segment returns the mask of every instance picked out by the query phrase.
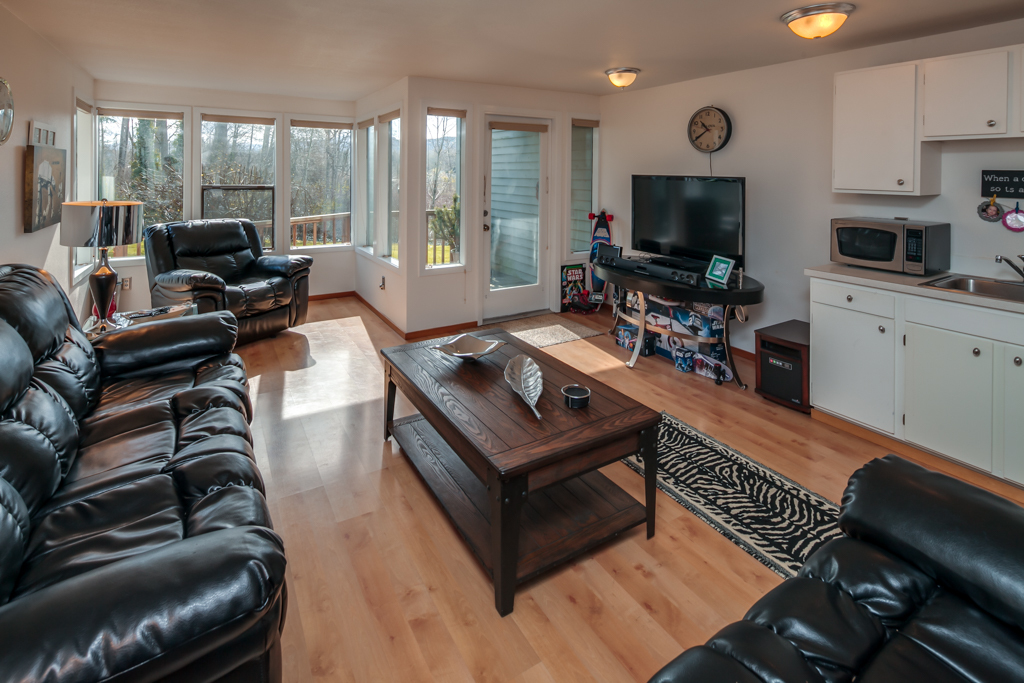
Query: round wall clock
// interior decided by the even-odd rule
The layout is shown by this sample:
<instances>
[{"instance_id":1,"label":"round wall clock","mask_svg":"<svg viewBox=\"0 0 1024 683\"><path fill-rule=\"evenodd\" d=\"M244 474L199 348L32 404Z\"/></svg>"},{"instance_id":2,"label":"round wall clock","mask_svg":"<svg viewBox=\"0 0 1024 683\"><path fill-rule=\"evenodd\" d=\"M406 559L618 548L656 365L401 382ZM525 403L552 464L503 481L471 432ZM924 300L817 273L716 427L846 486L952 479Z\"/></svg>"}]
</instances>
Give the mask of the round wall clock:
<instances>
[{"instance_id":1,"label":"round wall clock","mask_svg":"<svg viewBox=\"0 0 1024 683\"><path fill-rule=\"evenodd\" d=\"M10 136L13 128L14 120L14 102L9 85L5 79L0 78L0 145L6 142Z\"/></svg>"},{"instance_id":2,"label":"round wall clock","mask_svg":"<svg viewBox=\"0 0 1024 683\"><path fill-rule=\"evenodd\" d=\"M712 106L708 106L697 110L691 117L688 125L687 132L689 141L698 151L711 153L721 149L730 141L732 130L732 123L725 111Z\"/></svg>"}]
</instances>

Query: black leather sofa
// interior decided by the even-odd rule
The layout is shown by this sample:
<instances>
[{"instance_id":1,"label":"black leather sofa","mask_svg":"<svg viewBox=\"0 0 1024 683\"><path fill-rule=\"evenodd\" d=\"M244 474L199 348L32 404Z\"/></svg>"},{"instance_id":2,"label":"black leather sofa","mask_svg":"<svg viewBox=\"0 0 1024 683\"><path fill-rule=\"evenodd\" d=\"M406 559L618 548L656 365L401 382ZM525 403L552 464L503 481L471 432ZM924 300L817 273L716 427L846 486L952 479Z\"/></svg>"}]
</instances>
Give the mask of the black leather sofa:
<instances>
[{"instance_id":1,"label":"black leather sofa","mask_svg":"<svg viewBox=\"0 0 1024 683\"><path fill-rule=\"evenodd\" d=\"M829 542L809 558L797 577L787 580L756 603L741 621L727 626L702 646L689 649L652 678L652 683L1004 683L1024 681L1024 508L986 491L891 455L871 462L853 475L843 497L840 525L846 536Z\"/></svg>"},{"instance_id":2,"label":"black leather sofa","mask_svg":"<svg viewBox=\"0 0 1024 683\"><path fill-rule=\"evenodd\" d=\"M305 323L307 314L310 270L313 260L310 256L276 255L264 256L259 236L254 224L248 220L220 219L156 224L144 230L144 243L152 307L196 302L200 313L225 310L233 313L238 319L238 344L245 344Z\"/></svg>"},{"instance_id":3,"label":"black leather sofa","mask_svg":"<svg viewBox=\"0 0 1024 683\"><path fill-rule=\"evenodd\" d=\"M285 556L280 538L274 533L252 449L246 375L241 359L231 353L237 331L234 315L224 312L152 322L113 332L89 344L62 289L44 270L18 265L0 267L0 680L7 682L172 681L280 681L280 637L285 615Z\"/></svg>"}]
</instances>

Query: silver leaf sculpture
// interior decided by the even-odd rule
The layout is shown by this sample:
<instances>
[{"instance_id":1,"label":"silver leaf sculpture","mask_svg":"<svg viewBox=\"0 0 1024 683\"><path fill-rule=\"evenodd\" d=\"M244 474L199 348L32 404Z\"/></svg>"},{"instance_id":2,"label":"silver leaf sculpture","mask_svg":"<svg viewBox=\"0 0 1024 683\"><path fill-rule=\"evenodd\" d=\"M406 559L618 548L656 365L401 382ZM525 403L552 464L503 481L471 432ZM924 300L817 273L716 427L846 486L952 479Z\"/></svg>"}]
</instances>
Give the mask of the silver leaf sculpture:
<instances>
[{"instance_id":1,"label":"silver leaf sculpture","mask_svg":"<svg viewBox=\"0 0 1024 683\"><path fill-rule=\"evenodd\" d=\"M517 394L521 396L531 408L538 419L543 419L537 408L536 404L543 390L543 378L541 369L533 359L523 355L518 355L507 363L504 375L506 380Z\"/></svg>"}]
</instances>

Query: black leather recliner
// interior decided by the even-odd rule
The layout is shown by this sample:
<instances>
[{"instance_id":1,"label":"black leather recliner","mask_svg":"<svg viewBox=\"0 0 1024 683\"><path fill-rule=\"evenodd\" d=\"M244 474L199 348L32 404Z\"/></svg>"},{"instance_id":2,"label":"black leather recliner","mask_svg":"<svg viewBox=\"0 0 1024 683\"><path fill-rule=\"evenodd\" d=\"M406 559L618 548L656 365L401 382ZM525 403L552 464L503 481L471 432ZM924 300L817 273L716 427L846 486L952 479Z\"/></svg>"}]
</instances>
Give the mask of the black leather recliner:
<instances>
[{"instance_id":1,"label":"black leather recliner","mask_svg":"<svg viewBox=\"0 0 1024 683\"><path fill-rule=\"evenodd\" d=\"M843 497L840 526L847 536L829 542L810 557L796 578L788 579L757 602L741 621L725 627L704 646L692 647L654 676L651 683L973 683L1005 683L1024 680L1024 508L981 489L891 455L872 461L853 475Z\"/></svg>"},{"instance_id":2,"label":"black leather recliner","mask_svg":"<svg viewBox=\"0 0 1024 683\"><path fill-rule=\"evenodd\" d=\"M200 313L224 310L231 311L239 320L238 344L244 344L305 323L307 314L309 290L309 274L313 259L308 256L264 256L259 236L253 223L249 220L217 219L159 224L148 227L144 232L145 252L152 305L156 307L191 302L197 303Z\"/></svg>"},{"instance_id":3,"label":"black leather recliner","mask_svg":"<svg viewBox=\"0 0 1024 683\"><path fill-rule=\"evenodd\" d=\"M243 362L231 352L237 331L234 315L224 312L147 323L108 334L90 345L62 289L46 272L30 266L0 266L0 681L281 681L280 637L285 615L285 559L281 539L273 532L260 474L255 464L248 423L251 411Z\"/></svg>"}]
</instances>

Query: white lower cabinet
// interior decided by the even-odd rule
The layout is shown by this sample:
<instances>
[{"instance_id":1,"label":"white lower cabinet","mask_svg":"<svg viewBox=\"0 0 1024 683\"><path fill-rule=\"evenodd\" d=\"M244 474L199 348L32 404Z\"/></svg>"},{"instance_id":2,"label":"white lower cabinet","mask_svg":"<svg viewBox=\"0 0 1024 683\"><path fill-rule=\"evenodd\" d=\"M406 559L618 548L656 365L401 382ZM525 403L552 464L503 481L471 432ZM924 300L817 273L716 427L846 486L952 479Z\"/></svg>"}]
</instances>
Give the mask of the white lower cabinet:
<instances>
[{"instance_id":1,"label":"white lower cabinet","mask_svg":"<svg viewBox=\"0 0 1024 683\"><path fill-rule=\"evenodd\" d=\"M817 302L811 302L811 399L814 406L891 434L895 424L895 331L892 319Z\"/></svg>"},{"instance_id":2,"label":"white lower cabinet","mask_svg":"<svg viewBox=\"0 0 1024 683\"><path fill-rule=\"evenodd\" d=\"M906 323L905 381L905 440L938 452L987 471L992 471L993 427L993 399L994 343L985 339L913 323Z\"/></svg>"},{"instance_id":3,"label":"white lower cabinet","mask_svg":"<svg viewBox=\"0 0 1024 683\"><path fill-rule=\"evenodd\" d=\"M1024 485L1024 347L1007 345L1004 348L1004 358L1003 365L1000 369L1004 379L1003 406L1003 418L1004 476Z\"/></svg>"}]
</instances>

